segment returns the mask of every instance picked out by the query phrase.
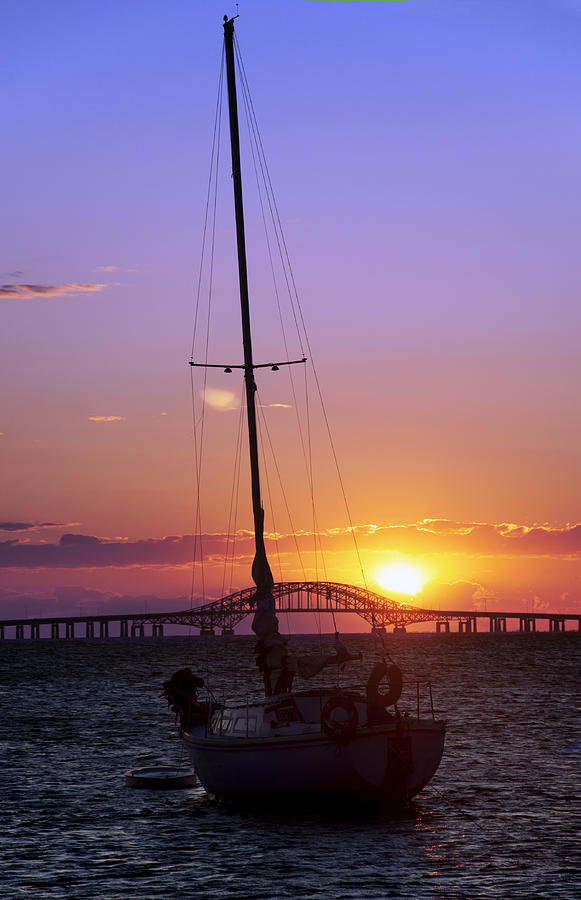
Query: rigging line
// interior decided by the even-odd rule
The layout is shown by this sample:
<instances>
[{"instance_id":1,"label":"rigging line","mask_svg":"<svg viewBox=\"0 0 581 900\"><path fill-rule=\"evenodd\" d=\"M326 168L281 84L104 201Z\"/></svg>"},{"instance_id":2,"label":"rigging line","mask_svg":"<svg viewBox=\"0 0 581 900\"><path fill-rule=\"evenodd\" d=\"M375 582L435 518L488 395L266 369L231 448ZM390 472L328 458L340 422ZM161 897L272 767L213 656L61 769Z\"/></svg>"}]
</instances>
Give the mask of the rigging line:
<instances>
[{"instance_id":1,"label":"rigging line","mask_svg":"<svg viewBox=\"0 0 581 900\"><path fill-rule=\"evenodd\" d=\"M272 523L273 532L276 536L277 532L274 509L270 485L269 472L262 431L260 429L259 434L260 447L262 458L262 468L264 471L271 519ZM279 576L278 581L283 582L281 560L278 542L275 537L275 550L277 558ZM264 411L261 409L262 416L264 419Z\"/></svg>"},{"instance_id":2,"label":"rigging line","mask_svg":"<svg viewBox=\"0 0 581 900\"><path fill-rule=\"evenodd\" d=\"M294 527L287 498L276 455L274 449L267 422L262 409L262 405L260 402L259 409L263 419L264 428L271 451L282 495L293 536L300 567L303 574L303 580L307 581L306 576L305 568L299 548L297 536ZM257 399L259 399L258 394L257 390Z\"/></svg>"},{"instance_id":3,"label":"rigging line","mask_svg":"<svg viewBox=\"0 0 581 900\"><path fill-rule=\"evenodd\" d=\"M236 493L234 511L232 546L229 587L229 593L232 593L234 576L235 549L237 533L236 531L238 515L241 467L242 455L242 443L244 414L246 410L246 392L242 389L241 396L241 406L239 426L239 437L238 466L238 471L236 485Z\"/></svg>"},{"instance_id":4,"label":"rigging line","mask_svg":"<svg viewBox=\"0 0 581 900\"><path fill-rule=\"evenodd\" d=\"M229 564L230 546L232 535L232 517L235 493L236 491L236 476L238 464L238 458L240 435L240 429L241 407L239 413L236 432L236 438L234 462L228 520L225 535L225 545L223 557L223 565L222 580L220 596L224 598L227 573Z\"/></svg>"},{"instance_id":5,"label":"rigging line","mask_svg":"<svg viewBox=\"0 0 581 900\"><path fill-rule=\"evenodd\" d=\"M356 535L341 472L335 447L319 380L315 364L309 347L309 351L311 358L314 377L326 427L328 437L340 486L344 504L346 510L349 526L351 532L358 561L365 589L367 589L367 581L362 562ZM307 346L309 346L308 336L307 337Z\"/></svg>"},{"instance_id":6,"label":"rigging line","mask_svg":"<svg viewBox=\"0 0 581 900\"><path fill-rule=\"evenodd\" d=\"M304 370L305 402L307 429L308 461L308 478L310 489L311 507L312 513L315 562L315 569L316 581L319 581L318 573L317 536L314 485L311 432L310 411L308 388L307 370L305 365Z\"/></svg>"},{"instance_id":7,"label":"rigging line","mask_svg":"<svg viewBox=\"0 0 581 900\"><path fill-rule=\"evenodd\" d=\"M292 307L293 300L287 275L285 269L285 264L281 249L280 240L277 231L277 227L273 211L272 201L265 172L266 161L261 153L260 144L260 137L257 119L254 113L250 89L246 77L238 47L237 61L244 102L247 124L249 131L250 142L256 174L256 159L257 157L264 186L264 194L267 200L275 239L277 243L281 265L287 286ZM300 333L297 327L297 334L302 352L302 343ZM262 195L259 187L259 196L262 204ZM256 158L254 153L256 147Z\"/></svg>"},{"instance_id":8,"label":"rigging line","mask_svg":"<svg viewBox=\"0 0 581 900\"><path fill-rule=\"evenodd\" d=\"M295 299L309 355L312 361L314 375L326 425L328 435L350 528L361 573L365 587L367 587L367 582L361 559L359 549L336 452L320 386L319 380L305 323L287 246L267 163L254 109L252 98L248 88L249 103L256 126L258 143L264 163L264 167L269 185L281 239L284 250ZM243 62L236 36L235 41L239 66L241 70L243 81L248 85ZM292 294L289 289L293 314L295 309ZM286 277L286 270L283 263L283 268ZM299 331L299 341L302 345Z\"/></svg>"},{"instance_id":9,"label":"rigging line","mask_svg":"<svg viewBox=\"0 0 581 900\"><path fill-rule=\"evenodd\" d=\"M287 361L290 359L286 334L282 312L270 239L267 226L262 193L256 159L255 144L256 140L254 136L250 116L247 92L244 89L244 85L242 81L242 93L244 104L245 117L247 126L252 160L261 212L272 278L284 347ZM289 367L289 372L293 373Z\"/></svg>"},{"instance_id":10,"label":"rigging line","mask_svg":"<svg viewBox=\"0 0 581 900\"><path fill-rule=\"evenodd\" d=\"M211 311L213 292L213 279L215 248L216 222L218 186L218 171L220 155L222 96L220 96L216 157L216 176L214 186L211 244L209 280L208 291L208 307L206 327L205 352L204 362L208 363L209 342ZM204 389L205 391L208 370L206 366L204 369Z\"/></svg>"},{"instance_id":11,"label":"rigging line","mask_svg":"<svg viewBox=\"0 0 581 900\"><path fill-rule=\"evenodd\" d=\"M367 581L363 567L358 544L347 499L345 488L339 465L334 443L310 344L298 293L280 217L259 129L249 88L243 61L236 36L234 37L238 63L242 76L242 82L246 84L248 91L249 104L256 127L257 135L257 145L260 151L259 157L264 161L264 168L270 189L270 195L267 190L267 199L271 195L279 231L293 288L296 303L307 347L313 366L313 371L322 408L329 439L349 524L364 585L367 587ZM293 293L288 289L300 343L302 348L302 342L296 318ZM287 279L286 270L283 262L283 270ZM275 233L278 241L278 234L275 226Z\"/></svg>"},{"instance_id":12,"label":"rigging line","mask_svg":"<svg viewBox=\"0 0 581 900\"><path fill-rule=\"evenodd\" d=\"M206 245L210 200L212 192L212 180L214 176L214 198L212 216L212 234L209 279L208 310L206 337L206 362L208 353L209 322L213 280L218 173L221 129L221 118L223 87L224 57L224 45L222 53L212 146L210 171L206 204L200 265L191 353L192 357L194 353L200 300L204 257ZM194 524L194 539L191 590L191 603L194 597L196 556L199 547L202 588L202 596L205 597L205 575L203 549L201 505L201 485L204 433L205 427L205 395L207 372L205 369L199 432L195 412L195 395L193 374L190 368L190 380L192 405L196 483L196 508Z\"/></svg>"},{"instance_id":13,"label":"rigging line","mask_svg":"<svg viewBox=\"0 0 581 900\"><path fill-rule=\"evenodd\" d=\"M318 566L319 557L317 549L317 539L322 564L325 582L328 581L326 562L321 537L319 533L318 519L316 509L314 481L314 474L312 452L310 407L308 385L308 375L306 365L304 371L305 405L306 411L309 463L309 480L311 499L313 526L313 532L315 559L315 568L316 580L319 581ZM334 615L333 613L333 620L335 625Z\"/></svg>"},{"instance_id":14,"label":"rigging line","mask_svg":"<svg viewBox=\"0 0 581 900\"><path fill-rule=\"evenodd\" d=\"M282 311L270 241L266 219L262 194L256 162L254 143L249 120L248 100L245 92L243 92L244 106L249 136L249 141L262 218L275 295L286 359L290 359L286 331ZM288 371L294 403L295 414L308 478L309 474L303 429L299 409L292 368L288 366Z\"/></svg>"},{"instance_id":15,"label":"rigging line","mask_svg":"<svg viewBox=\"0 0 581 900\"><path fill-rule=\"evenodd\" d=\"M335 617L335 613L333 609L331 609L333 623L335 634L339 634L338 630Z\"/></svg>"},{"instance_id":16,"label":"rigging line","mask_svg":"<svg viewBox=\"0 0 581 900\"><path fill-rule=\"evenodd\" d=\"M275 536L274 541L279 573L279 581L283 582L282 564L277 531L274 507L270 483L269 472L263 437L263 432L260 428L259 435L266 485L273 530ZM287 630L287 634L291 633L289 612L287 611L285 615ZM260 413L259 422L261 417L264 423L266 418L263 407L259 407Z\"/></svg>"},{"instance_id":17,"label":"rigging line","mask_svg":"<svg viewBox=\"0 0 581 900\"><path fill-rule=\"evenodd\" d=\"M232 517L234 505L234 499L236 494L237 476L239 477L239 465L241 445L241 432L243 405L241 401L240 406L237 428L237 435L234 465L228 522L226 538L226 551L224 555L224 561L222 582L221 597L225 596L225 592L226 578L229 561L230 544L232 535Z\"/></svg>"},{"instance_id":18,"label":"rigging line","mask_svg":"<svg viewBox=\"0 0 581 900\"><path fill-rule=\"evenodd\" d=\"M255 125L257 137L257 146L259 153L265 186L274 227L278 243L278 233L280 233L280 240L284 249L284 260L280 243L279 250L281 254L281 262L286 276L285 260L291 282L293 287L298 308L300 312L300 305L298 301L298 293L287 246L273 186L264 149L257 118L254 108L239 47L237 47L242 74L247 87L250 107ZM302 348L302 342L294 305L292 292L287 277L287 285L299 340ZM272 197L272 206L269 204ZM303 321L303 332L305 330Z\"/></svg>"},{"instance_id":19,"label":"rigging line","mask_svg":"<svg viewBox=\"0 0 581 900\"><path fill-rule=\"evenodd\" d=\"M251 121L250 110L251 99L248 85L242 76L241 65L241 58L239 58L238 63L246 121L247 125L252 159L266 242L282 335L286 358L290 358L276 275L264 207L263 198L256 162L256 158L259 153L258 142L256 134L257 124ZM300 441L311 494L313 493L312 474L312 466L309 465L303 428L292 369L288 367L291 388ZM263 168L261 163L261 172L264 189L269 205L273 230L276 238L276 227ZM279 254L284 271L284 263L282 259L280 244L277 239ZM292 298L287 278L286 280L292 307ZM302 351L302 344L299 333L299 343Z\"/></svg>"},{"instance_id":20,"label":"rigging line","mask_svg":"<svg viewBox=\"0 0 581 900\"><path fill-rule=\"evenodd\" d=\"M194 454L194 482L196 501L193 520L192 572L190 598L192 605L195 591L195 582L196 562L198 558L198 544L199 546L199 558L202 587L202 597L205 597L205 570L202 543L202 525L200 483L199 479L200 465L197 457L201 451L200 443L197 432L197 425L203 421L203 409L198 421L195 412L195 394L193 373L190 369L190 379L192 410Z\"/></svg>"},{"instance_id":21,"label":"rigging line","mask_svg":"<svg viewBox=\"0 0 581 900\"><path fill-rule=\"evenodd\" d=\"M221 110L223 87L224 57L225 52L223 43L220 67L218 91L214 122L210 164L203 230L201 254L197 286L191 353L193 359L199 308L206 242L206 238L211 191L212 180L214 169L214 162L217 132Z\"/></svg>"},{"instance_id":22,"label":"rigging line","mask_svg":"<svg viewBox=\"0 0 581 900\"><path fill-rule=\"evenodd\" d=\"M193 369L190 367L190 377L194 447L194 472L196 495L196 502L193 526L193 539L192 568L190 602L192 605L193 603L195 584L195 570L198 542L200 546L200 569L202 584L202 596L205 597L205 579L201 532L200 481L200 466L198 460L201 449L198 439L197 424L195 406L195 394ZM203 408L202 412L201 421L203 418Z\"/></svg>"},{"instance_id":23,"label":"rigging line","mask_svg":"<svg viewBox=\"0 0 581 900\"><path fill-rule=\"evenodd\" d=\"M220 92L218 106L218 118L215 161L216 159L213 202L208 283L208 308L206 320L205 351L205 362L208 362L211 314L213 291L213 280L215 249L216 221L218 186L218 171L220 155L221 122L222 102L222 94ZM200 553L202 585L202 593L205 598L205 571L203 563L203 537L201 507L201 490L205 425L205 403L208 373L208 369L204 367L203 371L202 410L199 438L199 451L196 458L197 468L197 522L199 533L198 541Z\"/></svg>"},{"instance_id":24,"label":"rigging line","mask_svg":"<svg viewBox=\"0 0 581 900\"><path fill-rule=\"evenodd\" d=\"M286 267L288 267L291 280L294 286L294 279L290 262L290 257L287 250L273 187L267 163L257 118L255 112L251 94L238 42L235 35L235 45L239 70L241 77L241 83L248 96L248 102L254 129L257 151L266 194L282 266L289 296L298 339L302 352L303 344L302 339ZM286 262L281 247L281 240L285 250ZM277 229L277 221L280 232L280 239Z\"/></svg>"}]
</instances>

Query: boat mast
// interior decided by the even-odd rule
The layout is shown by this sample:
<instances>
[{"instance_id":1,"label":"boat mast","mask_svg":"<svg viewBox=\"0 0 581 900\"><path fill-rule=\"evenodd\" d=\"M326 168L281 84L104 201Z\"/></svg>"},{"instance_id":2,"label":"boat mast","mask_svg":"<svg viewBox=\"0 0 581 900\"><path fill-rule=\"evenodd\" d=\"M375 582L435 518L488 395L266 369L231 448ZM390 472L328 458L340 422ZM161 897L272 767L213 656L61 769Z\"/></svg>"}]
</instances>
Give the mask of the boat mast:
<instances>
[{"instance_id":1,"label":"boat mast","mask_svg":"<svg viewBox=\"0 0 581 900\"><path fill-rule=\"evenodd\" d=\"M252 574L257 587L269 588L272 584L272 576L266 555L263 536L264 514L261 503L256 415L254 370L249 303L243 204L238 116L235 71L234 37L234 17L230 19L224 15L224 33L232 164L232 175L234 192L239 282L242 323L242 330L244 354L244 374L246 394L251 476L252 501L254 522L256 554Z\"/></svg>"}]
</instances>

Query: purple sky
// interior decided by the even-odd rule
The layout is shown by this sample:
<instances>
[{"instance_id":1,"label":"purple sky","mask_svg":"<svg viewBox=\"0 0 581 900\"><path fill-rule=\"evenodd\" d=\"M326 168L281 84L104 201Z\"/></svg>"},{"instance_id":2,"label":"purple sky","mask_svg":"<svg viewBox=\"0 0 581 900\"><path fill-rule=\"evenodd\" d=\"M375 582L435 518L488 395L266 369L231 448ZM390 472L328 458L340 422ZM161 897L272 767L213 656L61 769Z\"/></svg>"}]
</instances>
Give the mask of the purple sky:
<instances>
[{"instance_id":1,"label":"purple sky","mask_svg":"<svg viewBox=\"0 0 581 900\"><path fill-rule=\"evenodd\" d=\"M321 0L241 0L236 28L341 460L356 525L414 523L428 517L476 523L565 526L577 524L581 507L579 390L580 376L581 0L406 0L402 2L325 2ZM191 451L187 362L222 36L221 18L236 9L217 2L127 0L19 1L3 8L1 73L3 120L0 246L3 394L0 422L5 523L56 523L61 527L31 529L26 540L57 542L63 533L152 541L191 532ZM231 225L223 224L217 249L220 357L238 355L239 320L225 311L234 289ZM274 326L261 305L271 290L260 266L250 198L248 233L257 356L277 355ZM51 587L59 583L54 573L10 575L10 589ZM320 523L325 529L344 524L325 484ZM219 208L231 218L230 188L227 183ZM222 515L210 513L208 530L223 530ZM276 393L267 379L264 401L275 402ZM218 491L214 508L222 510L226 501ZM95 585L84 573L77 583Z\"/></svg>"}]
</instances>

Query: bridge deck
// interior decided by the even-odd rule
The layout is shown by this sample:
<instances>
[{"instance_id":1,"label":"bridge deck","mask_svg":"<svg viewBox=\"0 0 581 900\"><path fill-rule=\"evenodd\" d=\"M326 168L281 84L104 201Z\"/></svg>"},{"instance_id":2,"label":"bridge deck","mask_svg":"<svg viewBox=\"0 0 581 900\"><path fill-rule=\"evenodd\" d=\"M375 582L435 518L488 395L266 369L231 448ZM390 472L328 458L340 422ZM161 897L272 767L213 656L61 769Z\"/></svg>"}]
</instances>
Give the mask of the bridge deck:
<instances>
[{"instance_id":1,"label":"bridge deck","mask_svg":"<svg viewBox=\"0 0 581 900\"><path fill-rule=\"evenodd\" d=\"M273 590L277 611L284 613L354 613L368 622L373 630L382 632L392 625L395 631L403 631L410 625L435 621L437 632L450 630L450 623L456 620L460 632L476 632L478 619L488 620L490 631L498 632L507 630L507 620L518 620L520 632L534 632L538 623L549 623L549 631L565 631L565 622L576 623L577 629L581 630L581 615L569 613L484 610L438 610L422 608L398 602L358 586L327 582L294 582L275 584ZM221 629L223 633L234 633L235 626L254 611L254 588L247 589L197 607L171 612L122 613L22 618L0 620L0 639L6 637L6 629L14 628L16 638L32 637L39 638L41 628L50 627L52 637L60 637L60 626L64 625L66 637L75 638L75 626L85 626L85 637L94 637L97 625L100 637L108 637L110 623L118 623L121 636L144 636L146 624L151 626L153 636L162 636L164 625L179 625L198 628L203 633L214 633L215 629Z\"/></svg>"}]
</instances>

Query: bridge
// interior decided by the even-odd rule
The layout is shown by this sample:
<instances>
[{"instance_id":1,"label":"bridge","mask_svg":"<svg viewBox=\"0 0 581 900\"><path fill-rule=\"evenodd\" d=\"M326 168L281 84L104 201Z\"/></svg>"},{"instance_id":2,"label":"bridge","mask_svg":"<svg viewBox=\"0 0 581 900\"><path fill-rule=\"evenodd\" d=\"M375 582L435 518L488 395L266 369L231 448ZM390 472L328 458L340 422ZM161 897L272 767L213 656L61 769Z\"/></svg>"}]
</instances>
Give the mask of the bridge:
<instances>
[{"instance_id":1,"label":"bridge","mask_svg":"<svg viewBox=\"0 0 581 900\"><path fill-rule=\"evenodd\" d=\"M520 632L531 633L543 624L549 632L564 632L566 621L581 631L581 615L560 613L439 610L421 608L395 601L362 587L332 582L282 582L274 585L273 591L277 613L354 613L366 621L375 633L386 633L389 627L396 633L404 633L409 625L433 622L437 633L449 632L454 623L461 634L477 632L479 623L493 633L507 632L507 622L513 622ZM163 637L165 625L176 625L197 628L201 635L234 634L236 626L254 612L255 587L251 587L197 607L175 612L118 613L0 620L0 640L11 636L17 639L49 637L54 638L109 638L111 625L116 625L120 637L144 637L148 628L152 637Z\"/></svg>"}]
</instances>

